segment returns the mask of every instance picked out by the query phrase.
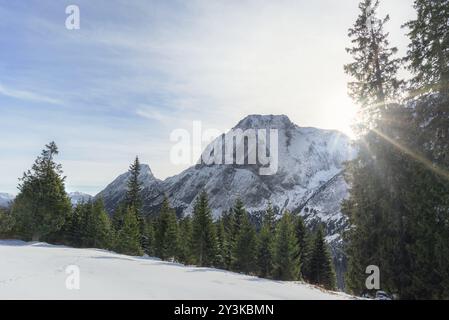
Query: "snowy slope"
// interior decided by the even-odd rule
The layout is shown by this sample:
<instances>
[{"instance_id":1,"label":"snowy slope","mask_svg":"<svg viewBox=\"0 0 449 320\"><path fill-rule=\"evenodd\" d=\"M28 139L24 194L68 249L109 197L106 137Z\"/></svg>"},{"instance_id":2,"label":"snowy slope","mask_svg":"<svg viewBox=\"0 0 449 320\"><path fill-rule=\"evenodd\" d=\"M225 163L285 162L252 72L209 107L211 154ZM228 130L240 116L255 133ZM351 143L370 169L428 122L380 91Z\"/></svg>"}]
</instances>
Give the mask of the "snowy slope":
<instances>
[{"instance_id":1,"label":"snowy slope","mask_svg":"<svg viewBox=\"0 0 449 320\"><path fill-rule=\"evenodd\" d=\"M305 299L312 300L351 299L345 294L326 292L302 283L271 281L215 269L190 267L161 261L153 258L131 257L94 249L77 249L60 246L54 246L43 243L27 243L19 241L0 241L0 299L253 299L257 300L268 299ZM66 268L70 265L78 265L80 272L80 290L66 290Z\"/></svg>"},{"instance_id":2,"label":"snowy slope","mask_svg":"<svg viewBox=\"0 0 449 320\"><path fill-rule=\"evenodd\" d=\"M4 208L9 206L14 199L15 197L13 195L6 193L0 193L0 207Z\"/></svg>"}]
</instances>

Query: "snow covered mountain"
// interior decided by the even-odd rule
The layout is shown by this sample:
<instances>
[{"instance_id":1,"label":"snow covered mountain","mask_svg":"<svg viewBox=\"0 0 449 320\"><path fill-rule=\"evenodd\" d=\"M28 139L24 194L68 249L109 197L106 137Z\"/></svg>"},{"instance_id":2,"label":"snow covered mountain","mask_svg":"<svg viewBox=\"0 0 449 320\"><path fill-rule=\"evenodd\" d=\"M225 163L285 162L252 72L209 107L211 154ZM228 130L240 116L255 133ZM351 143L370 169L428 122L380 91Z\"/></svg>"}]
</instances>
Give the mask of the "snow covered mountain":
<instances>
[{"instance_id":1,"label":"snow covered mountain","mask_svg":"<svg viewBox=\"0 0 449 320\"><path fill-rule=\"evenodd\" d=\"M0 240L0 299L61 299L65 300L76 299L189 299L214 300L218 299L233 300L239 299L256 300L286 299L299 300L342 300L355 298L344 294L327 291L299 282L272 281L216 269L192 267L163 261L155 258L126 256L98 249L78 249L62 246L55 246L44 243L30 243L14 240ZM79 288L66 287L75 283L68 278L74 275L74 266L79 273Z\"/></svg>"},{"instance_id":2,"label":"snow covered mountain","mask_svg":"<svg viewBox=\"0 0 449 320\"><path fill-rule=\"evenodd\" d=\"M79 192L70 192L72 193L68 193L68 195L71 201L72 205L75 205L81 202L86 202L92 199L93 197L90 195L85 193Z\"/></svg>"},{"instance_id":3,"label":"snow covered mountain","mask_svg":"<svg viewBox=\"0 0 449 320\"><path fill-rule=\"evenodd\" d=\"M15 197L13 195L6 193L0 193L0 207L5 208L9 206L10 206L11 202L13 201Z\"/></svg>"},{"instance_id":4,"label":"snow covered mountain","mask_svg":"<svg viewBox=\"0 0 449 320\"><path fill-rule=\"evenodd\" d=\"M144 166L140 177L145 187L142 193L144 200L144 211L148 214L156 214L165 193L179 215L192 213L194 201L203 188L209 194L209 202L214 216L218 217L225 211L230 209L238 197L243 200L247 209L253 216L256 222L270 201L278 213L282 213L286 209L304 216L307 223L312 226L323 221L326 225L327 239L331 246L337 268L339 284L342 285L341 273L344 268L344 257L341 252L341 232L347 227L347 221L340 211L341 201L348 196L347 186L343 178L343 163L353 158L356 153L349 138L338 131L299 127L293 123L284 115L250 115L239 122L232 130L210 144L212 145L219 139L224 142L239 129L244 132L249 129L277 129L278 161L276 174L270 175L260 175L260 168L264 166L258 162L254 164L247 164L252 151L247 146L246 139L235 139L235 152L243 146L245 164L217 164L207 165L202 161L180 173L163 181L156 179L148 166ZM111 212L124 197L129 174L125 173L119 177L98 195L104 198L107 209ZM204 149L209 152L211 145Z\"/></svg>"}]
</instances>

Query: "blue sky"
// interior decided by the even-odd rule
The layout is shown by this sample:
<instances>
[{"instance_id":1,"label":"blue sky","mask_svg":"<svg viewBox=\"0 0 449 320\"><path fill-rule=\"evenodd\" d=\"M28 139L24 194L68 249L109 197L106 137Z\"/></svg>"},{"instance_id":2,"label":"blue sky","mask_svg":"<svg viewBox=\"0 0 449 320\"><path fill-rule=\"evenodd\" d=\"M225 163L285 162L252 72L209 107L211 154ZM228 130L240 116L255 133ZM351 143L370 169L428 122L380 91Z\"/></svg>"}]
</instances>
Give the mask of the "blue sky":
<instances>
[{"instance_id":1,"label":"blue sky","mask_svg":"<svg viewBox=\"0 0 449 320\"><path fill-rule=\"evenodd\" d=\"M347 78L343 72L343 66L349 59L344 49L348 44L346 33L358 13L357 0L275 1L216 0L210 1L153 1L97 0L69 1L40 0L14 1L0 0L0 191L16 193L17 180L30 165L47 141L55 140L60 148L59 160L63 165L69 191L82 191L94 194L99 191L116 176L126 170L136 153L144 163L148 163L157 177L162 178L175 174L185 168L169 163L170 132L177 128L191 129L193 120L202 121L204 128L229 129L247 114L286 114L298 125L342 130L350 134L349 124L356 110L346 93ZM381 12L390 12L392 20L389 25L393 42L403 55L408 41L399 26L412 16L411 0L383 0ZM81 30L65 29L65 7L71 4L79 5L81 15Z\"/></svg>"}]
</instances>

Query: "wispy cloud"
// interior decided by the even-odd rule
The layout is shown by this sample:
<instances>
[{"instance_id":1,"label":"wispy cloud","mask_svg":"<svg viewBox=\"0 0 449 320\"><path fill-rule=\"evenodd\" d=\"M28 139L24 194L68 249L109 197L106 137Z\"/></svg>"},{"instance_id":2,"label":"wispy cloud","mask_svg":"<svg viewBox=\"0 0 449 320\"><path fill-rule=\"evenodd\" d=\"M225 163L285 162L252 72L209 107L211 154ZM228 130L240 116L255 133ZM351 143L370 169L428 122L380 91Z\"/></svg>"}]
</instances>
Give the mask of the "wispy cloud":
<instances>
[{"instance_id":1,"label":"wispy cloud","mask_svg":"<svg viewBox=\"0 0 449 320\"><path fill-rule=\"evenodd\" d=\"M38 93L32 92L30 91L20 90L8 88L0 84L0 95L16 99L30 101L40 102L54 104L62 104L61 100L45 96Z\"/></svg>"}]
</instances>

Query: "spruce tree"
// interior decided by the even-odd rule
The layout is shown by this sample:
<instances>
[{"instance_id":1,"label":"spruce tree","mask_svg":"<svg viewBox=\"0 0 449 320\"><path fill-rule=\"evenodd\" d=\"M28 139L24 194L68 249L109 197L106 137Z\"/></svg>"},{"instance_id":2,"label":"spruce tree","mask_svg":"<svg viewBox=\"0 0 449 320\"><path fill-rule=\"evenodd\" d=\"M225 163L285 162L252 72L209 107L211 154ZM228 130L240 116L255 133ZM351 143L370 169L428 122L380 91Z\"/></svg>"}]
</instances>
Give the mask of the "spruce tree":
<instances>
[{"instance_id":1,"label":"spruce tree","mask_svg":"<svg viewBox=\"0 0 449 320\"><path fill-rule=\"evenodd\" d=\"M301 262L301 266L299 274L299 278L303 278L307 272L305 267L309 258L309 253L308 240L309 236L307 228L302 217L299 215L295 217L295 232L298 245L298 258Z\"/></svg>"},{"instance_id":2,"label":"spruce tree","mask_svg":"<svg viewBox=\"0 0 449 320\"><path fill-rule=\"evenodd\" d=\"M168 259L173 260L177 258L179 247L179 234L177 218L174 209L170 207L169 202L167 197L165 197L162 204L159 216L157 220L156 230L155 235L155 252L158 257L164 260Z\"/></svg>"},{"instance_id":3,"label":"spruce tree","mask_svg":"<svg viewBox=\"0 0 449 320\"><path fill-rule=\"evenodd\" d=\"M217 246L215 263L214 263L216 267L221 268L226 268L226 258L228 247L228 241L227 236L225 230L224 224L222 219L219 219L214 223L216 231Z\"/></svg>"},{"instance_id":4,"label":"spruce tree","mask_svg":"<svg viewBox=\"0 0 449 320\"><path fill-rule=\"evenodd\" d=\"M362 0L359 5L360 13L353 27L349 29L348 35L351 39L352 47L346 49L348 53L352 56L353 61L344 67L346 73L352 77L353 81L348 84L349 94L353 99L362 109L360 116L364 120L358 123L358 128L362 133L376 126L376 121L382 118L381 112L386 108L386 104L391 101L395 101L402 82L397 77L397 73L400 67L401 60L394 57L397 52L397 47L391 47L388 38L389 34L384 30L384 26L390 19L388 15L382 19L377 18L377 11L379 4L379 0Z\"/></svg>"},{"instance_id":5,"label":"spruce tree","mask_svg":"<svg viewBox=\"0 0 449 320\"><path fill-rule=\"evenodd\" d=\"M255 273L257 269L257 241L256 232L254 227L249 220L249 216L245 210L243 216L240 217L240 221L238 231L233 249L233 255L234 259L233 264L233 269L237 271L249 274Z\"/></svg>"},{"instance_id":6,"label":"spruce tree","mask_svg":"<svg viewBox=\"0 0 449 320\"><path fill-rule=\"evenodd\" d=\"M36 160L31 169L24 173L23 177L19 186L20 191L14 202L12 210L12 214L16 222L16 226L20 235L28 239L38 241L50 234L59 231L63 226L67 217L71 210L71 204L66 192L64 183L65 177L62 176L62 172L61 165L55 162L54 158L58 153L58 149L55 143L51 141L45 148Z\"/></svg>"},{"instance_id":7,"label":"spruce tree","mask_svg":"<svg viewBox=\"0 0 449 320\"><path fill-rule=\"evenodd\" d=\"M300 265L297 240L295 233L295 227L292 215L288 211L284 213L277 226L274 248L274 278L277 279L286 281L297 280L299 275Z\"/></svg>"},{"instance_id":8,"label":"spruce tree","mask_svg":"<svg viewBox=\"0 0 449 320\"><path fill-rule=\"evenodd\" d=\"M14 222L10 214L7 210L0 208L0 239L7 238L10 236L13 229Z\"/></svg>"},{"instance_id":9,"label":"spruce tree","mask_svg":"<svg viewBox=\"0 0 449 320\"><path fill-rule=\"evenodd\" d=\"M225 240L224 244L223 253L224 265L225 269L230 270L232 266L233 258L233 247L234 231L233 233L234 227L234 216L232 211L225 211L222 215L222 220L225 236Z\"/></svg>"},{"instance_id":10,"label":"spruce tree","mask_svg":"<svg viewBox=\"0 0 449 320\"><path fill-rule=\"evenodd\" d=\"M336 290L336 279L331 256L328 248L324 238L324 234L322 228L319 228L316 234L311 254L310 263L310 282L317 285L321 286L329 290Z\"/></svg>"},{"instance_id":11,"label":"spruce tree","mask_svg":"<svg viewBox=\"0 0 449 320\"><path fill-rule=\"evenodd\" d=\"M359 6L361 12L349 33L354 47L346 49L352 56L353 62L345 66L345 71L354 79L349 85L350 94L355 102L359 104L361 116L356 128L359 136L357 141L358 155L355 159L347 163L345 177L350 186L350 197L343 203L343 211L349 218L352 227L344 237L347 241L348 269L346 278L348 287L353 293L360 294L365 290L365 268L370 265L382 265L382 270L384 290L393 290L398 287L398 282L407 282L394 274L407 274L408 255L405 249L407 245L407 232L404 222L404 202L400 195L401 191L401 180L411 174L405 170L410 162L400 147L406 145L408 133L409 113L404 107L397 103L402 83L396 76L401 63L395 56L397 49L390 46L384 27L390 17L379 19L377 13L379 0L362 0ZM310 261L310 278L314 281L313 261Z\"/></svg>"},{"instance_id":12,"label":"spruce tree","mask_svg":"<svg viewBox=\"0 0 449 320\"><path fill-rule=\"evenodd\" d=\"M179 251L180 249L179 257L182 262L189 265L194 263L193 248L193 228L192 219L190 215L188 215L181 219L179 223L180 235L180 246Z\"/></svg>"},{"instance_id":13,"label":"spruce tree","mask_svg":"<svg viewBox=\"0 0 449 320\"><path fill-rule=\"evenodd\" d=\"M122 228L118 231L116 241L115 248L117 252L124 254L136 256L140 256L144 253L140 245L140 237L139 224L136 218L135 212L132 208L128 208L125 213Z\"/></svg>"},{"instance_id":14,"label":"spruce tree","mask_svg":"<svg viewBox=\"0 0 449 320\"><path fill-rule=\"evenodd\" d=\"M127 184L127 191L125 199L125 202L128 207L133 207L138 215L139 214L142 206L141 194L142 188L142 184L139 179L140 171L140 164L139 159L136 155L135 161L130 165L129 171L130 177Z\"/></svg>"},{"instance_id":15,"label":"spruce tree","mask_svg":"<svg viewBox=\"0 0 449 320\"><path fill-rule=\"evenodd\" d=\"M413 77L410 82L410 91L408 103L413 106L413 118L411 122L416 129L411 135L410 144L414 154L410 156L418 160L409 165L413 174L402 190L402 195L406 200L409 211L407 225L410 236L407 245L410 275L406 282L398 289L401 299L448 299L449 295L449 236L447 218L449 206L449 101L449 1L445 0L424 1L414 0L414 7L417 13L416 17L405 25L409 31L410 44L406 59Z\"/></svg>"},{"instance_id":16,"label":"spruce tree","mask_svg":"<svg viewBox=\"0 0 449 320\"><path fill-rule=\"evenodd\" d=\"M208 203L207 193L203 190L195 201L193 216L193 251L196 262L200 266L212 266L216 260L217 248L215 227L214 227L210 209Z\"/></svg>"},{"instance_id":17,"label":"spruce tree","mask_svg":"<svg viewBox=\"0 0 449 320\"><path fill-rule=\"evenodd\" d=\"M139 179L140 172L141 168L140 162L137 155L134 161L130 166L129 171L130 176L127 185L127 190L125 198L125 204L127 208L132 208L135 214L139 225L140 239L141 246L144 247L145 245L145 223L144 219L142 215L142 200L141 198L142 184Z\"/></svg>"},{"instance_id":18,"label":"spruce tree","mask_svg":"<svg viewBox=\"0 0 449 320\"><path fill-rule=\"evenodd\" d=\"M271 276L273 272L273 245L275 234L275 220L274 213L270 202L264 216L263 224L258 236L258 246L257 259L258 271L260 276L266 278Z\"/></svg>"}]
</instances>

